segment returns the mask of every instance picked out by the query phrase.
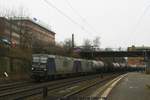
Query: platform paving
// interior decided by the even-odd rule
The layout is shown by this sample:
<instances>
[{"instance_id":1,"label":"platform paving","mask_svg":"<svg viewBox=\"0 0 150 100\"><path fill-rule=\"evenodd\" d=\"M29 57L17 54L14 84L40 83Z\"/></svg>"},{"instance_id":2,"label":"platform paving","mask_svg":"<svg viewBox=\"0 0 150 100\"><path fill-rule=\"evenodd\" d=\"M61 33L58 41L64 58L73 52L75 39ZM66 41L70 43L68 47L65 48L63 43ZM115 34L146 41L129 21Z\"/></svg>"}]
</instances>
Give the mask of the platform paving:
<instances>
[{"instance_id":1,"label":"platform paving","mask_svg":"<svg viewBox=\"0 0 150 100\"><path fill-rule=\"evenodd\" d=\"M140 73L134 72L132 73L128 73L128 75L121 80L112 90L110 94L108 96L107 100L150 100L150 75L144 74L146 73Z\"/></svg>"}]
</instances>

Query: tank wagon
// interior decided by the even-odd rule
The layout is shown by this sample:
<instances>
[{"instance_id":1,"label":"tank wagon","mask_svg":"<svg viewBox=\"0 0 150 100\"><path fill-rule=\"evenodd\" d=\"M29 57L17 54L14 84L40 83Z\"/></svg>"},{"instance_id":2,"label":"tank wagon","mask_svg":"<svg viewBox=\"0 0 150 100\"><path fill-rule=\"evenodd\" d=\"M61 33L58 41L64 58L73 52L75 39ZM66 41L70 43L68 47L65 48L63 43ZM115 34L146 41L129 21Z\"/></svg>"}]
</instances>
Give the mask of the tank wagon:
<instances>
[{"instance_id":1,"label":"tank wagon","mask_svg":"<svg viewBox=\"0 0 150 100\"><path fill-rule=\"evenodd\" d=\"M31 67L32 73L31 78L32 78L39 81L40 80L44 80L60 78L68 77L91 74L99 73L112 72L118 72L125 71L127 67L126 66L126 65L122 63L123 64L116 63L112 63L111 66L107 64L102 61L90 60L83 59L79 59L68 57L64 57L55 55L41 54L33 54L32 57L32 69Z\"/></svg>"}]
</instances>

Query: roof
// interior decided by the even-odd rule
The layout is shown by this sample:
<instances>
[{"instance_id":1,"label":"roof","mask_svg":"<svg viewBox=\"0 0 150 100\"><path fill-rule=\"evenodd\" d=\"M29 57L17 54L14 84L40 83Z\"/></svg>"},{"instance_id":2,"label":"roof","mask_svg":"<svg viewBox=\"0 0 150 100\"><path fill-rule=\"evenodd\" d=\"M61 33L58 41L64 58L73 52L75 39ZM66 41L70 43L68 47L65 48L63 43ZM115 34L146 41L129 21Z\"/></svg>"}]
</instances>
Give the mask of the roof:
<instances>
[{"instance_id":1,"label":"roof","mask_svg":"<svg viewBox=\"0 0 150 100\"><path fill-rule=\"evenodd\" d=\"M28 17L13 17L15 18L10 18L14 21L28 21L35 25L36 25L50 32L54 35L57 34L50 29L50 28L43 24L39 22L37 22Z\"/></svg>"}]
</instances>

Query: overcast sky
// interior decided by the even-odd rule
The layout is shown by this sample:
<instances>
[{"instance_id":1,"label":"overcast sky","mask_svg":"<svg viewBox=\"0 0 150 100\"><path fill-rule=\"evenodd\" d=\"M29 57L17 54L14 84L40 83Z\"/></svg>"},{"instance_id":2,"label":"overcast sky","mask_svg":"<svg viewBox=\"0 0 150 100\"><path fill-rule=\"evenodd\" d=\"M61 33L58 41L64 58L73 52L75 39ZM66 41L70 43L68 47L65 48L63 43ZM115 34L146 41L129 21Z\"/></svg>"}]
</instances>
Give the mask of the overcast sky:
<instances>
[{"instance_id":1,"label":"overcast sky","mask_svg":"<svg viewBox=\"0 0 150 100\"><path fill-rule=\"evenodd\" d=\"M51 29L56 32L56 41L58 42L62 41L67 38L71 38L71 34L74 33L75 35L75 41L78 45L82 44L83 40L87 38L92 39L97 36L98 36L102 39L100 39L101 43L101 47L110 47L117 48L121 46L122 47L127 47L133 45L140 46L144 45L146 46L150 46L150 11L150 1L148 0L44 0L0 0L0 10L8 8L12 9L18 9L22 6L27 12L31 18L35 18L34 17L38 19L38 21L42 22L51 26ZM61 14L54 8L49 5L44 1L46 1L53 4L58 9L60 9L63 14ZM63 15L64 13L67 17L67 18ZM68 15L70 19L68 19Z\"/></svg>"}]
</instances>

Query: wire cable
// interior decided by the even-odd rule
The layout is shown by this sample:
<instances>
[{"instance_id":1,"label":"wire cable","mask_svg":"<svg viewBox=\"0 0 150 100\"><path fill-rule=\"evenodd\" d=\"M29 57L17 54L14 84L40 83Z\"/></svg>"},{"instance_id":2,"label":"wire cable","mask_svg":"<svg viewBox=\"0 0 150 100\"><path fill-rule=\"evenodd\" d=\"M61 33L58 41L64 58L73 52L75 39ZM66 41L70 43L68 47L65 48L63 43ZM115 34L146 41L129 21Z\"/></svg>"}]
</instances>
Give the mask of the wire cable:
<instances>
[{"instance_id":1,"label":"wire cable","mask_svg":"<svg viewBox=\"0 0 150 100\"><path fill-rule=\"evenodd\" d=\"M142 20L149 10L150 6L149 4L145 9L144 11L139 18L137 22L133 31L133 33L135 33L138 27L141 23Z\"/></svg>"},{"instance_id":2,"label":"wire cable","mask_svg":"<svg viewBox=\"0 0 150 100\"><path fill-rule=\"evenodd\" d=\"M69 20L76 25L86 32L90 34L92 32L89 32L89 31L85 29L85 27L81 25L77 22L75 21L65 13L62 11L49 1L47 0L43 0L43 1L53 8L58 12Z\"/></svg>"},{"instance_id":3,"label":"wire cable","mask_svg":"<svg viewBox=\"0 0 150 100\"><path fill-rule=\"evenodd\" d=\"M96 33L98 33L93 27L91 24L89 24L87 20L82 16L78 13L78 12L72 5L68 0L65 0L74 13L79 17L82 21L83 22L93 31Z\"/></svg>"}]
</instances>

